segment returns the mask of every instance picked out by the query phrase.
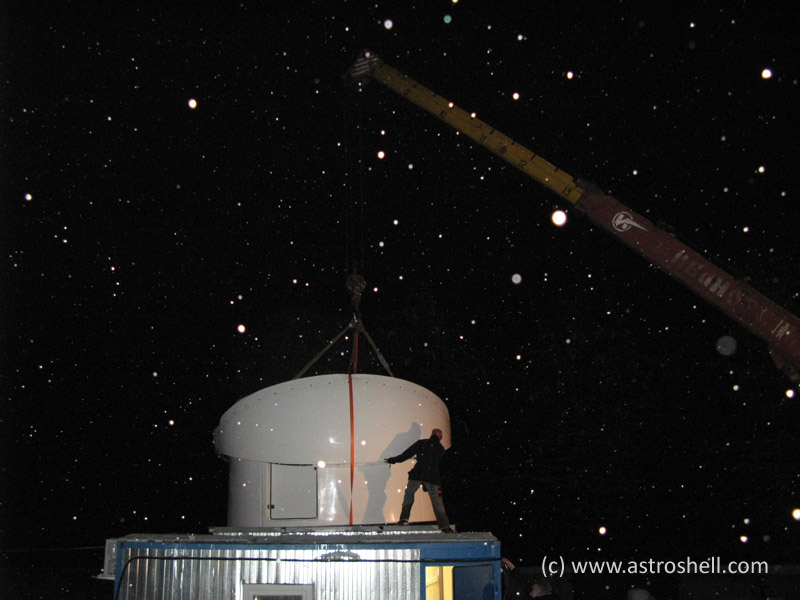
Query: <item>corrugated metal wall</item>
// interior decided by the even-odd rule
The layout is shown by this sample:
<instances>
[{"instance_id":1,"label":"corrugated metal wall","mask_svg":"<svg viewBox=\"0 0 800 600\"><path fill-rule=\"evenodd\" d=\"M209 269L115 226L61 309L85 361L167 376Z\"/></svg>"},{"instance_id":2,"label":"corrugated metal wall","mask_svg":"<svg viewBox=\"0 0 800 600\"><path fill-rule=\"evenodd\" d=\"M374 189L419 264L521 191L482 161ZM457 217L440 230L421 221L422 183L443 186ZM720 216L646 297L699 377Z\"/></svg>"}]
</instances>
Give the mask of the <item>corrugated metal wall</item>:
<instances>
[{"instance_id":1,"label":"corrugated metal wall","mask_svg":"<svg viewBox=\"0 0 800 600\"><path fill-rule=\"evenodd\" d=\"M157 548L132 545L123 549L117 598L121 600L236 600L242 598L242 584L315 584L315 600L335 600L420 599L419 549L367 549L327 550L294 548L260 549L227 548L193 549L181 546Z\"/></svg>"}]
</instances>

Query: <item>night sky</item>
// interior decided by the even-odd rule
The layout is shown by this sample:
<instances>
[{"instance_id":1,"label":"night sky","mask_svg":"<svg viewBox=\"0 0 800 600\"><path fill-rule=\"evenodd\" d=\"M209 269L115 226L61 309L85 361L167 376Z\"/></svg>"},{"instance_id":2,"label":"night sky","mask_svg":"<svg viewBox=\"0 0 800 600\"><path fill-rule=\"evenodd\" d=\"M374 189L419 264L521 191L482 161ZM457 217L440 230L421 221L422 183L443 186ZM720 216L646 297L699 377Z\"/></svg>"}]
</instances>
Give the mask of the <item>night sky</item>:
<instances>
[{"instance_id":1,"label":"night sky","mask_svg":"<svg viewBox=\"0 0 800 600\"><path fill-rule=\"evenodd\" d=\"M569 172L588 180L650 220L668 225L685 243L794 313L800 314L797 176L800 30L798 12L773 2L694 2L690 8L633 3L436 2L242 2L207 9L194 4L62 3L44 8L18 2L0 8L0 186L2 353L2 459L0 549L17 551L101 546L106 538L137 532L203 532L226 521L227 468L213 450L212 433L223 412L244 395L290 379L351 320L346 275L357 260L369 285L361 304L364 323L398 377L423 385L444 399L451 414L453 442L444 483L447 512L461 530L491 531L501 540L504 554L525 565L557 552L568 558L746 558L774 563L796 560L800 545L798 437L799 397L768 355L766 344L587 220L545 188L374 81L358 92L340 78L364 48ZM311 373L347 372L350 345L342 342ZM366 344L358 357L360 372L384 373ZM555 208L567 209L567 224L556 228L549 219ZM730 356L716 350L724 335L737 342Z\"/></svg>"}]
</instances>

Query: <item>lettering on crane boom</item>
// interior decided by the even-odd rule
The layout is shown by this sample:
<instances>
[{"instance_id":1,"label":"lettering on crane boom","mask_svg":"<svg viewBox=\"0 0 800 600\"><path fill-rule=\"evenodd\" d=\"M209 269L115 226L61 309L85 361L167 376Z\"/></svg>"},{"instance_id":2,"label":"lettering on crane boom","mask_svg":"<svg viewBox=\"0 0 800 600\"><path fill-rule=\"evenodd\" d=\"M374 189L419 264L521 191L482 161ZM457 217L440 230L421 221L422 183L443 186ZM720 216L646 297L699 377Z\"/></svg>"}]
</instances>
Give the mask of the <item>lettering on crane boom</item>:
<instances>
[{"instance_id":1,"label":"lettering on crane boom","mask_svg":"<svg viewBox=\"0 0 800 600\"><path fill-rule=\"evenodd\" d=\"M780 338L780 337L785 334L789 332L790 324L782 320L770 331L776 338Z\"/></svg>"},{"instance_id":2,"label":"lettering on crane boom","mask_svg":"<svg viewBox=\"0 0 800 600\"><path fill-rule=\"evenodd\" d=\"M763 322L769 309L760 302L754 295L734 284L735 282L725 277L723 272L716 270L712 266L690 258L683 250L679 250L669 262L676 273L682 272L702 285L708 292L724 300L729 306L737 306L740 313L749 319L751 323ZM781 327L779 323L771 332L777 339L789 333L789 326Z\"/></svg>"}]
</instances>

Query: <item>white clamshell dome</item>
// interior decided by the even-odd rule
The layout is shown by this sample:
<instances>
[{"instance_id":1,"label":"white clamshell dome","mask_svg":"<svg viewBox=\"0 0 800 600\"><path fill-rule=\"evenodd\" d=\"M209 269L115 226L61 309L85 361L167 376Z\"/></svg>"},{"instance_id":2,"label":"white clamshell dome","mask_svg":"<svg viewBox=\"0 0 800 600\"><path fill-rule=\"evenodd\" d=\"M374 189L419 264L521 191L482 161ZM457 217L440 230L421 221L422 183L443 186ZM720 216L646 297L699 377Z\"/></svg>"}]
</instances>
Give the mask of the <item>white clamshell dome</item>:
<instances>
[{"instance_id":1,"label":"white clamshell dome","mask_svg":"<svg viewBox=\"0 0 800 600\"><path fill-rule=\"evenodd\" d=\"M450 447L450 423L447 408L435 394L419 385L396 378L374 375L334 374L297 379L263 389L240 400L224 413L214 435L215 450L230 462L228 527L343 525L392 523L398 520L404 491L412 461L391 465L384 463L385 458L399 454L418 439L429 437L433 428L442 429L445 449ZM420 489L411 514L411 522L436 520L429 502Z\"/></svg>"}]
</instances>

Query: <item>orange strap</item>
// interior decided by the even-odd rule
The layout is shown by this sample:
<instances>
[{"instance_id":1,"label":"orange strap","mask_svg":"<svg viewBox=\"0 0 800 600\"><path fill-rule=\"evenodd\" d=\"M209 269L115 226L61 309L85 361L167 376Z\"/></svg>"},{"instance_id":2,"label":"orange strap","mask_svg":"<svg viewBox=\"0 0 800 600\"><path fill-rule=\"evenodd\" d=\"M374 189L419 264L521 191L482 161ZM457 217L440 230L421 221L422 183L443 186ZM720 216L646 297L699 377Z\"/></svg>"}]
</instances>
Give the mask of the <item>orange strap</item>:
<instances>
[{"instance_id":1,"label":"orange strap","mask_svg":"<svg viewBox=\"0 0 800 600\"><path fill-rule=\"evenodd\" d=\"M353 359L351 367L348 371L349 397L350 415L350 492L349 523L353 526L353 500L354 478L355 448L354 421L354 402L352 378L353 373L357 371L358 349L358 331L356 331L354 338Z\"/></svg>"}]
</instances>

